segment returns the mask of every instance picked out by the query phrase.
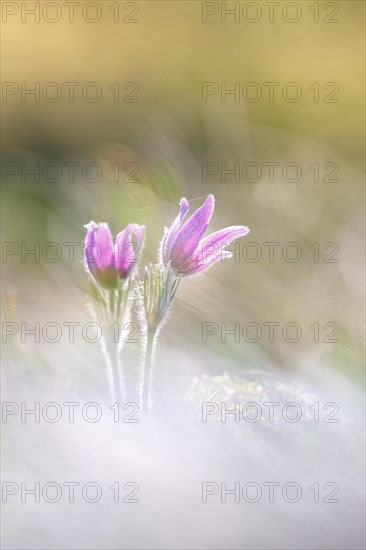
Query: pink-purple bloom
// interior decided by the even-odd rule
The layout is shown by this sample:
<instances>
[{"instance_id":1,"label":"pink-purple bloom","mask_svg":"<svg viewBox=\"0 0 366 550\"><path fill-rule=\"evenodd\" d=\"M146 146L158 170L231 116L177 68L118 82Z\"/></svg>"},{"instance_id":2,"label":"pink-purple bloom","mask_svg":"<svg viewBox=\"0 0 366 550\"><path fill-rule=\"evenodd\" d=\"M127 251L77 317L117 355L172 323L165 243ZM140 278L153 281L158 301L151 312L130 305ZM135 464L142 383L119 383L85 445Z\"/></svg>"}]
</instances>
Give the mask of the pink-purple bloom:
<instances>
[{"instance_id":1,"label":"pink-purple bloom","mask_svg":"<svg viewBox=\"0 0 366 550\"><path fill-rule=\"evenodd\" d=\"M128 224L125 229L118 234L114 243L110 229L107 223L97 223L92 220L89 224L85 225L87 231L84 248L85 257L87 265L91 273L99 285L104 288L110 289L115 288L118 284L119 280L126 280L131 274L137 262L141 248L144 236L145 227L137 224Z\"/></svg>"},{"instance_id":2,"label":"pink-purple bloom","mask_svg":"<svg viewBox=\"0 0 366 550\"><path fill-rule=\"evenodd\" d=\"M170 265L175 271L178 276L187 276L197 274L217 262L233 255L224 248L236 239L249 234L249 229L244 226L232 226L215 232L203 238L214 212L215 200L213 195L209 195L204 204L183 224L184 219L189 209L187 198L182 198L180 202L180 212L170 227L165 229L165 233L161 245L161 260L165 266Z\"/></svg>"}]
</instances>

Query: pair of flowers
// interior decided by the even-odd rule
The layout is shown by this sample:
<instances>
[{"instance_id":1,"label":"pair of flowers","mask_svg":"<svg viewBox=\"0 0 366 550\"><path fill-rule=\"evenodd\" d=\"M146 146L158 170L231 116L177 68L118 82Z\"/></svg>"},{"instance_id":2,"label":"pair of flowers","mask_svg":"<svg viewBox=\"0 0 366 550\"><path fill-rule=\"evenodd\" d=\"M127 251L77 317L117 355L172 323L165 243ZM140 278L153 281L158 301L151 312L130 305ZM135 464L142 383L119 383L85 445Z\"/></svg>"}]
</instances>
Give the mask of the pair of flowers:
<instances>
[{"instance_id":1,"label":"pair of flowers","mask_svg":"<svg viewBox=\"0 0 366 550\"><path fill-rule=\"evenodd\" d=\"M231 226L203 237L214 212L215 198L210 194L203 205L184 223L189 207L187 199L181 198L179 213L169 228L166 228L160 247L158 263L146 266L143 281L137 286L141 298L138 302L142 305L140 317L145 321L146 331L146 345L143 357L144 366L141 388L141 401L143 413L148 414L150 408L151 378L154 351L158 334L177 290L180 280L184 277L198 274L219 261L233 255L224 248L237 238L247 235L249 228L242 226ZM108 224L91 222L86 226L87 230L84 250L87 266L91 276L95 316L109 325L121 320L125 321L129 314L128 299L135 268L139 260L144 239L145 227L135 224L131 224L118 234L114 243ZM119 360L120 347L109 341L105 341L103 350L106 358L107 373L112 399L123 399L126 393L124 381L124 373Z\"/></svg>"},{"instance_id":2,"label":"pair of flowers","mask_svg":"<svg viewBox=\"0 0 366 550\"><path fill-rule=\"evenodd\" d=\"M213 233L207 237L203 238L214 212L215 200L213 195L209 195L204 204L183 224L184 219L189 211L188 199L182 198L180 204L180 212L169 228L165 228L165 234L161 242L159 264L166 269L171 268L176 277L190 276L201 272L220 260L224 257L230 257L231 253L224 248L237 238L247 235L249 228L242 226L231 226ZM130 224L118 234L114 243L108 224L91 222L86 226L87 232L85 243L85 256L90 272L98 284L103 288L111 289L117 287L119 280L127 280L131 275L138 261L142 247L146 227L135 224Z\"/></svg>"}]
</instances>

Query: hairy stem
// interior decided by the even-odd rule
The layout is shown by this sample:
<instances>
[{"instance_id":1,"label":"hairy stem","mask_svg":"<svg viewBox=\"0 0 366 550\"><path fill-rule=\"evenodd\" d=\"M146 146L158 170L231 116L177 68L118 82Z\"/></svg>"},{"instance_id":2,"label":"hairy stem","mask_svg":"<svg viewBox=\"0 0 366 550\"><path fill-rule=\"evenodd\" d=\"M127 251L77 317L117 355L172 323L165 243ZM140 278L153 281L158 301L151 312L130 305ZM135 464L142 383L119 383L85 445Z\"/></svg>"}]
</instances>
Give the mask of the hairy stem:
<instances>
[{"instance_id":1,"label":"hairy stem","mask_svg":"<svg viewBox=\"0 0 366 550\"><path fill-rule=\"evenodd\" d=\"M124 387L122 371L120 361L120 329L117 330L117 339L116 334L111 327L115 325L115 323L119 323L120 309L120 303L121 297L119 291L117 297L115 291L116 290L110 290L108 298L109 298L108 310L109 326L106 328L107 332L107 348L111 371L111 375L113 386L113 391L115 398L118 402L122 402L124 397Z\"/></svg>"},{"instance_id":2,"label":"hairy stem","mask_svg":"<svg viewBox=\"0 0 366 550\"><path fill-rule=\"evenodd\" d=\"M113 400L113 402L123 402L123 388L121 371L119 357L119 351L118 344L112 340L114 338L108 338L106 345L107 349L108 363L108 379L110 396Z\"/></svg>"},{"instance_id":3,"label":"hairy stem","mask_svg":"<svg viewBox=\"0 0 366 550\"><path fill-rule=\"evenodd\" d=\"M155 336L155 332L148 330L147 335L144 363L143 377L142 394L142 413L143 417L147 417L149 413L150 404L151 380L152 362L152 358Z\"/></svg>"}]
</instances>

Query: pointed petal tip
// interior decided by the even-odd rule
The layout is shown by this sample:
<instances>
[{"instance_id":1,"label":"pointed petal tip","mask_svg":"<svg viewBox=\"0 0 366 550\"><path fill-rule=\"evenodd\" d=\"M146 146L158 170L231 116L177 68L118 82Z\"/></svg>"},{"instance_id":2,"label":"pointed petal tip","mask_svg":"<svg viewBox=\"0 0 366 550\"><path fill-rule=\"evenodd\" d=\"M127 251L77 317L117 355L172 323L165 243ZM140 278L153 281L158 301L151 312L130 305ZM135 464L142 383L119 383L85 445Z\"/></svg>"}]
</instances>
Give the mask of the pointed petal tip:
<instances>
[{"instance_id":1,"label":"pointed petal tip","mask_svg":"<svg viewBox=\"0 0 366 550\"><path fill-rule=\"evenodd\" d=\"M180 208L180 220L182 221L186 214L189 210L189 204L188 200L184 197L182 197L179 204Z\"/></svg>"},{"instance_id":2,"label":"pointed petal tip","mask_svg":"<svg viewBox=\"0 0 366 550\"><path fill-rule=\"evenodd\" d=\"M203 204L201 208L203 207L207 209L211 208L213 212L213 210L215 206L215 197L213 194L209 194Z\"/></svg>"},{"instance_id":3,"label":"pointed petal tip","mask_svg":"<svg viewBox=\"0 0 366 550\"><path fill-rule=\"evenodd\" d=\"M94 221L92 220L90 221L86 224L85 224L82 226L88 230L94 229L99 225Z\"/></svg>"},{"instance_id":4,"label":"pointed petal tip","mask_svg":"<svg viewBox=\"0 0 366 550\"><path fill-rule=\"evenodd\" d=\"M214 208L216 200L215 201L215 196L213 194L209 194L204 204L208 206L209 205L213 208Z\"/></svg>"},{"instance_id":5,"label":"pointed petal tip","mask_svg":"<svg viewBox=\"0 0 366 550\"><path fill-rule=\"evenodd\" d=\"M213 194L209 194L204 204L204 207L205 205L207 209L208 208L212 209L212 213L213 212L215 205L215 198Z\"/></svg>"},{"instance_id":6,"label":"pointed petal tip","mask_svg":"<svg viewBox=\"0 0 366 550\"><path fill-rule=\"evenodd\" d=\"M227 231L231 231L231 240L234 240L238 238L246 236L250 231L250 229L246 226L230 226L232 227L225 228L221 230L223 233ZM221 232L219 231L215 233L218 235Z\"/></svg>"}]
</instances>

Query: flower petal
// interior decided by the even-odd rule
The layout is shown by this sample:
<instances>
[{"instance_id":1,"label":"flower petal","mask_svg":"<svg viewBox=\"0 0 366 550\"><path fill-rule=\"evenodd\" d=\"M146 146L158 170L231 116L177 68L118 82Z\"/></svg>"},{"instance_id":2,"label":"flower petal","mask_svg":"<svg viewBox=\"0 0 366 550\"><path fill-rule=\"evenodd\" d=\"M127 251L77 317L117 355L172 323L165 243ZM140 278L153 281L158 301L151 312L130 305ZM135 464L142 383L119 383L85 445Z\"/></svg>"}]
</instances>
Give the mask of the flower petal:
<instances>
[{"instance_id":1,"label":"flower petal","mask_svg":"<svg viewBox=\"0 0 366 550\"><path fill-rule=\"evenodd\" d=\"M92 274L95 275L97 271L112 267L114 262L113 239L109 227L107 223L100 223L98 224L92 221L84 227L87 227L87 232L84 249L87 263Z\"/></svg>"},{"instance_id":2,"label":"flower petal","mask_svg":"<svg viewBox=\"0 0 366 550\"><path fill-rule=\"evenodd\" d=\"M85 224L84 226L87 230L84 243L84 253L86 262L92 274L95 275L96 270L94 257L95 255L94 239L95 233L97 226L96 222L90 220L89 224Z\"/></svg>"},{"instance_id":3,"label":"flower petal","mask_svg":"<svg viewBox=\"0 0 366 550\"><path fill-rule=\"evenodd\" d=\"M129 271L132 267L134 261L135 253L134 246L131 239L131 235L139 226L136 224L128 224L124 230L119 233L116 238L115 249L115 267L119 274L122 277L128 274Z\"/></svg>"},{"instance_id":4,"label":"flower petal","mask_svg":"<svg viewBox=\"0 0 366 550\"><path fill-rule=\"evenodd\" d=\"M212 217L215 204L215 200L213 195L210 195L205 202L188 220L180 230L171 249L170 255L173 267L183 266L184 262L190 258L197 248L200 242L201 238L205 232Z\"/></svg>"},{"instance_id":5,"label":"flower petal","mask_svg":"<svg viewBox=\"0 0 366 550\"><path fill-rule=\"evenodd\" d=\"M179 273L182 276L189 276L197 274L210 267L219 261L223 261L224 258L227 259L231 258L234 255L230 252L225 250L221 250L221 251L217 253L207 257L206 261L199 262L193 263L192 261L191 267L187 266L186 269Z\"/></svg>"},{"instance_id":6,"label":"flower petal","mask_svg":"<svg viewBox=\"0 0 366 550\"><path fill-rule=\"evenodd\" d=\"M212 256L221 251L224 251L225 247L231 244L236 239L247 235L250 231L248 227L242 226L231 226L215 232L211 234L202 240L194 255L193 261L200 263L207 260Z\"/></svg>"},{"instance_id":7,"label":"flower petal","mask_svg":"<svg viewBox=\"0 0 366 550\"><path fill-rule=\"evenodd\" d=\"M175 242L176 237L180 228L181 224L189 209L189 205L187 199L183 197L180 202L180 212L173 222L170 227L165 229L165 233L161 245L161 250L160 254L162 262L167 265L170 259L170 252Z\"/></svg>"},{"instance_id":8,"label":"flower petal","mask_svg":"<svg viewBox=\"0 0 366 550\"><path fill-rule=\"evenodd\" d=\"M95 244L98 248L98 252L100 256L96 262L97 269L106 269L110 268L114 266L114 255L113 238L111 232L107 223L100 223L96 229L95 238Z\"/></svg>"},{"instance_id":9,"label":"flower petal","mask_svg":"<svg viewBox=\"0 0 366 550\"><path fill-rule=\"evenodd\" d=\"M192 275L200 272L221 260L225 260L232 257L232 253L224 249L234 240L248 234L250 230L246 227L242 226L231 226L213 233L201 241L196 251L180 272L182 276Z\"/></svg>"}]
</instances>

